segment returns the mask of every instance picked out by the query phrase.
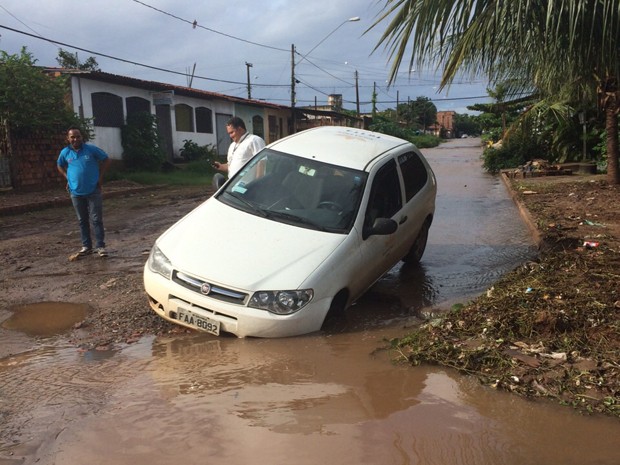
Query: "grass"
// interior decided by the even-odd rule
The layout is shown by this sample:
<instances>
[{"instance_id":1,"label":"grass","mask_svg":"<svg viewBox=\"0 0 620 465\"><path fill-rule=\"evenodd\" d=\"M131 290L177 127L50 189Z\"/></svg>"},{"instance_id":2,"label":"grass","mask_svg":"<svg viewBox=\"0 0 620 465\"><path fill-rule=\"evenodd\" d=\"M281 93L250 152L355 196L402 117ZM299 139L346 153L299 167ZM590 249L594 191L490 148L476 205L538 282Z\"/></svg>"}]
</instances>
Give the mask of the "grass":
<instances>
[{"instance_id":1,"label":"grass","mask_svg":"<svg viewBox=\"0 0 620 465\"><path fill-rule=\"evenodd\" d=\"M169 170L156 172L140 171L111 170L106 177L108 181L121 180L126 180L138 183L144 185L164 185L187 186L198 186L211 185L213 175L215 171L206 160L200 160L184 164L177 164Z\"/></svg>"}]
</instances>

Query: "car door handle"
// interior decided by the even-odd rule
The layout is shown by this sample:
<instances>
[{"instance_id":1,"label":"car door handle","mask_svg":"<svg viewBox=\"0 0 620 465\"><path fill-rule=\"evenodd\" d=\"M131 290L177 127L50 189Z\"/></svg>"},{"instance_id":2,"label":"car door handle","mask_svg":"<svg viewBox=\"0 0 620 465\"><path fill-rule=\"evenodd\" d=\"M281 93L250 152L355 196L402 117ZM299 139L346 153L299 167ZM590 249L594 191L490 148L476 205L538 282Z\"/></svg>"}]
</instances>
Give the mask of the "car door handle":
<instances>
[{"instance_id":1,"label":"car door handle","mask_svg":"<svg viewBox=\"0 0 620 465\"><path fill-rule=\"evenodd\" d=\"M403 216L399 221L399 225L400 223L401 225L406 222L408 218L407 216Z\"/></svg>"}]
</instances>

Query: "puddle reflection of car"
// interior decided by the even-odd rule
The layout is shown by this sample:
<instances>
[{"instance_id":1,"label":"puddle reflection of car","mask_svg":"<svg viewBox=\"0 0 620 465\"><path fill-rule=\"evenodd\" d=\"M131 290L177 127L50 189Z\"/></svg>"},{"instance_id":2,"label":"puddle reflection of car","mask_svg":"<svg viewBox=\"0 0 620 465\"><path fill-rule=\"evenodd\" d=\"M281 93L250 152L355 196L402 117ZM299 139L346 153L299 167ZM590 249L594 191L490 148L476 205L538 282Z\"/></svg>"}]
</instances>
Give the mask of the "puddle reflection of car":
<instances>
[{"instance_id":1,"label":"puddle reflection of car","mask_svg":"<svg viewBox=\"0 0 620 465\"><path fill-rule=\"evenodd\" d=\"M299 335L320 330L327 316L345 309L400 260L414 263L420 260L424 251L435 208L436 180L427 162L415 146L404 140L378 133L345 127L322 127L301 132L272 143L253 158L213 196L176 223L157 239L144 269L144 284L152 309L163 318L181 325L214 334L231 333L237 336L280 337Z\"/></svg>"}]
</instances>

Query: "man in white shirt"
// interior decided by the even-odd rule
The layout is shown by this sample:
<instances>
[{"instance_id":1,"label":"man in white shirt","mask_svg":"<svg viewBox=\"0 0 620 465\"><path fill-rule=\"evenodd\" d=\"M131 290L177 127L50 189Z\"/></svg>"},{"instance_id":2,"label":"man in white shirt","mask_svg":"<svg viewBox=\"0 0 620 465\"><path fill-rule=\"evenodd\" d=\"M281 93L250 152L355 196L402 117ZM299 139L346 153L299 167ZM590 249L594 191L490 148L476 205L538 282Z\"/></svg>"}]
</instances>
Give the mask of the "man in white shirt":
<instances>
[{"instance_id":1,"label":"man in white shirt","mask_svg":"<svg viewBox=\"0 0 620 465\"><path fill-rule=\"evenodd\" d=\"M228 149L227 159L227 163L214 162L213 165L218 171L226 172L229 178L233 176L249 160L265 146L264 140L258 136L248 133L244 121L238 117L232 117L227 123L226 129L228 134L231 138L232 142ZM213 178L214 185L219 188L225 179L222 174L218 173Z\"/></svg>"}]
</instances>

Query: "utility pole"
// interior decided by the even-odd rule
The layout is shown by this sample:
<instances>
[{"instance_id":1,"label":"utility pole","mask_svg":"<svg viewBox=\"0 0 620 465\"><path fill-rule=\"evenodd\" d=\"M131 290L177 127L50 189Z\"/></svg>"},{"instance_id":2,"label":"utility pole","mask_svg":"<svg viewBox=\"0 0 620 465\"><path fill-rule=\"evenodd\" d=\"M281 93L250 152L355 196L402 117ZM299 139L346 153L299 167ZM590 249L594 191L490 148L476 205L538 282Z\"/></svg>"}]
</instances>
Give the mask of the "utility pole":
<instances>
[{"instance_id":1,"label":"utility pole","mask_svg":"<svg viewBox=\"0 0 620 465\"><path fill-rule=\"evenodd\" d=\"M373 82L372 104L372 116L374 117L376 113L376 103L377 99L376 86L376 82Z\"/></svg>"},{"instance_id":2,"label":"utility pole","mask_svg":"<svg viewBox=\"0 0 620 465\"><path fill-rule=\"evenodd\" d=\"M291 50L291 121L291 127L292 133L296 133L296 127L295 106L295 102L296 98L295 91L295 85L296 81L295 74L295 47L292 43Z\"/></svg>"},{"instance_id":3,"label":"utility pole","mask_svg":"<svg viewBox=\"0 0 620 465\"><path fill-rule=\"evenodd\" d=\"M356 99L356 113L359 118L360 115L360 104L359 95L358 72L359 71L355 70L355 79Z\"/></svg>"},{"instance_id":4,"label":"utility pole","mask_svg":"<svg viewBox=\"0 0 620 465\"><path fill-rule=\"evenodd\" d=\"M195 73L196 63L194 63L190 76L189 71L188 69L188 75L187 79L188 83L188 87L191 88L192 86L194 75Z\"/></svg>"},{"instance_id":5,"label":"utility pole","mask_svg":"<svg viewBox=\"0 0 620 465\"><path fill-rule=\"evenodd\" d=\"M254 65L251 63L245 62L246 67L247 71L247 83L248 99L251 99L251 87L250 72L250 68Z\"/></svg>"}]
</instances>

